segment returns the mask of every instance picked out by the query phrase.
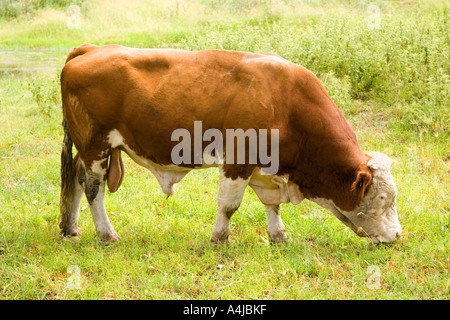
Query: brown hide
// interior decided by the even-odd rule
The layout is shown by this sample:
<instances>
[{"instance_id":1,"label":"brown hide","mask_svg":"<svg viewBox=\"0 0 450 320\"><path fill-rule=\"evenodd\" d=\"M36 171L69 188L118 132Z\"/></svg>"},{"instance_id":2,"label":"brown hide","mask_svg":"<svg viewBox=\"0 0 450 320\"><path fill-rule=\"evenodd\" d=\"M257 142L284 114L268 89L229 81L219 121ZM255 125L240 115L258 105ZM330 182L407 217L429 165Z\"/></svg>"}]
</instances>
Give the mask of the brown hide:
<instances>
[{"instance_id":1,"label":"brown hide","mask_svg":"<svg viewBox=\"0 0 450 320\"><path fill-rule=\"evenodd\" d=\"M291 181L297 184L306 198L325 198L333 200L336 205L343 210L352 210L362 198L366 189L370 184L372 174L366 165L368 158L361 150L354 132L315 75L306 69L274 55L215 50L193 52L167 49L133 49L115 45L99 46L85 45L71 51L61 75L63 107L68 129L81 158L88 168L93 160L101 160L101 155L111 156L112 151L107 139L108 133L115 129L119 131L127 145L138 155L160 165L171 165L171 150L179 141L171 141L171 134L175 129L184 128L193 133L194 121L202 120L203 131L215 127L225 133L225 129L279 129L279 175L289 175ZM226 176L234 179L238 177L248 178L257 165L245 165L225 164L223 168ZM118 154L110 158L111 189L115 191L120 185L124 173ZM180 165L191 168L196 165Z\"/></svg>"}]
</instances>

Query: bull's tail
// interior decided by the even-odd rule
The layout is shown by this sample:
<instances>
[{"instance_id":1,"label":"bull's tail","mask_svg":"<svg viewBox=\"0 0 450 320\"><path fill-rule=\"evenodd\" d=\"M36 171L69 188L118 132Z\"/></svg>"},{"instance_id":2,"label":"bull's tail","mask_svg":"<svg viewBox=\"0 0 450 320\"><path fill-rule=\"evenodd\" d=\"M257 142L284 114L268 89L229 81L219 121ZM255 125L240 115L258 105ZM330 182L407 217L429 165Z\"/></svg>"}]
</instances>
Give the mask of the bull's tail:
<instances>
[{"instance_id":1,"label":"bull's tail","mask_svg":"<svg viewBox=\"0 0 450 320\"><path fill-rule=\"evenodd\" d=\"M60 227L64 233L68 230L68 226L74 192L74 175L73 164L72 147L73 143L70 134L68 130L65 116L63 116L63 122L62 124L64 132L64 137L61 155L61 182L60 205L61 220Z\"/></svg>"},{"instance_id":2,"label":"bull's tail","mask_svg":"<svg viewBox=\"0 0 450 320\"><path fill-rule=\"evenodd\" d=\"M72 150L73 143L67 126L67 122L65 114L67 105L65 105L65 87L64 83L65 73L65 68L63 68L61 74L61 83L62 107L63 120L62 124L64 132L64 137L61 155L61 182L60 207L61 221L59 225L64 235L70 235L71 231L70 221L71 215L72 203L74 198L75 186L75 178L78 161L77 163L78 158L73 159ZM71 60L96 48L96 46L85 44L72 50L69 54L66 60L66 64Z\"/></svg>"}]
</instances>

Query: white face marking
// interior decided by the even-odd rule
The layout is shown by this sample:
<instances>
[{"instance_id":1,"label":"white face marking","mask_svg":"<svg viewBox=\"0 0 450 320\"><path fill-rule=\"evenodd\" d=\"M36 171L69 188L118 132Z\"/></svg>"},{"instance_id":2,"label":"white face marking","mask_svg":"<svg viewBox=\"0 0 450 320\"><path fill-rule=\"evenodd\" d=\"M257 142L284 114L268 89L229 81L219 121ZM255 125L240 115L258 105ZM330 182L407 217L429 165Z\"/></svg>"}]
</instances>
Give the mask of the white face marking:
<instances>
[{"instance_id":1,"label":"white face marking","mask_svg":"<svg viewBox=\"0 0 450 320\"><path fill-rule=\"evenodd\" d=\"M368 154L373 158L368 162L368 166L374 170L378 170L385 171L389 172L390 168L391 165L393 161L387 156L379 152L372 152Z\"/></svg>"},{"instance_id":2,"label":"white face marking","mask_svg":"<svg viewBox=\"0 0 450 320\"><path fill-rule=\"evenodd\" d=\"M370 153L372 159L368 162L368 166L373 170L373 177L372 182L360 204L356 207L354 211L344 211L339 209L331 200L325 199L311 199L323 207L328 209L345 224L359 235L370 237L373 243L384 242L392 242L396 240L402 231L398 218L396 207L396 203L397 189L392 176L389 170L392 162L388 157L380 153Z\"/></svg>"}]
</instances>

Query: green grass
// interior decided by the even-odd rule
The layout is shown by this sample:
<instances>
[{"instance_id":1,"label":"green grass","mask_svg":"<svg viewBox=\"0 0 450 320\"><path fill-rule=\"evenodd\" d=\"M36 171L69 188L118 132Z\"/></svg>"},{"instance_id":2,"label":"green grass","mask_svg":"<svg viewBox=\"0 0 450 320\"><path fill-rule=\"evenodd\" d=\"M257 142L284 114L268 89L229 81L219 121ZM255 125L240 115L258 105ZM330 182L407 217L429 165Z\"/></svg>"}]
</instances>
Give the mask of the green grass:
<instances>
[{"instance_id":1,"label":"green grass","mask_svg":"<svg viewBox=\"0 0 450 320\"><path fill-rule=\"evenodd\" d=\"M192 49L215 48L274 52L311 69L318 75L358 135L363 151L382 151L394 159L392 173L399 189L398 206L399 218L404 230L402 238L394 244L374 245L367 239L358 237L327 211L307 200L297 206L282 205L282 214L291 242L277 246L269 245L264 208L250 189L246 191L242 205L232 219L230 245L214 245L209 241L216 216L217 168L191 172L179 184L175 196L166 199L153 175L124 156L126 175L122 186L116 194L106 194L106 206L110 219L121 238L119 242L108 245L101 244L95 230L87 203L83 198L80 220L81 239L64 239L59 234L59 171L62 134L57 75L0 74L0 299L450 299L450 201L448 195L450 189L449 98L449 72L448 1L439 1L401 6L380 0L382 29L367 29L364 13L367 1L310 1L311 5L288 1L264 1L253 7L250 1L186 1L187 7L176 9L172 3L134 1L127 11L119 11L121 0L113 8L100 1L84 1L82 5L83 22L81 30L67 30L64 10L49 9L11 20L0 20L0 48L69 47L85 42L100 44L114 42L140 47L155 46ZM158 23L148 23L146 16L152 16Z\"/></svg>"}]
</instances>

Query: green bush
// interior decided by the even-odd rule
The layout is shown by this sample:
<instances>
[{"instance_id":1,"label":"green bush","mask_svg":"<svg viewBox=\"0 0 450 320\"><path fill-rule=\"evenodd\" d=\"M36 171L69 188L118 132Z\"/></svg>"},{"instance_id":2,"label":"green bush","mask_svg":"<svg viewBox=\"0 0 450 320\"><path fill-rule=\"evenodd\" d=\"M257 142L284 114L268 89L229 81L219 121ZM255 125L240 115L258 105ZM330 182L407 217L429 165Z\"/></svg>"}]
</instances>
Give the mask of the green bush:
<instances>
[{"instance_id":1,"label":"green bush","mask_svg":"<svg viewBox=\"0 0 450 320\"><path fill-rule=\"evenodd\" d=\"M39 112L48 118L55 118L61 108L61 102L60 85L59 80L57 76L49 76L43 73L41 73L31 78L27 85L28 88L31 93L33 98L37 105Z\"/></svg>"},{"instance_id":2,"label":"green bush","mask_svg":"<svg viewBox=\"0 0 450 320\"><path fill-rule=\"evenodd\" d=\"M66 8L73 4L81 5L84 0L0 0L0 17L11 18L15 18L22 14L28 14L38 9L47 8Z\"/></svg>"},{"instance_id":3,"label":"green bush","mask_svg":"<svg viewBox=\"0 0 450 320\"><path fill-rule=\"evenodd\" d=\"M333 72L334 71L330 71L322 77L322 81L327 91L337 106L342 109L350 112L354 112L354 110L350 91L351 87L350 80L348 76L343 77L338 79Z\"/></svg>"},{"instance_id":4,"label":"green bush","mask_svg":"<svg viewBox=\"0 0 450 320\"><path fill-rule=\"evenodd\" d=\"M37 8L44 8L48 7L59 8L64 8L69 6L72 4L80 4L84 1L82 0L31 0L32 4Z\"/></svg>"},{"instance_id":5,"label":"green bush","mask_svg":"<svg viewBox=\"0 0 450 320\"><path fill-rule=\"evenodd\" d=\"M14 18L16 17L24 11L23 3L19 1L4 0L0 0L0 17L10 18Z\"/></svg>"},{"instance_id":6,"label":"green bush","mask_svg":"<svg viewBox=\"0 0 450 320\"><path fill-rule=\"evenodd\" d=\"M380 24L378 29L370 26L366 15L350 13L346 15L330 13L298 21L273 19L269 17L265 20L248 21L231 26L213 26L205 32L188 36L175 45L186 49L195 50L214 48L259 52L274 52L289 60L304 66L318 75L322 80L331 79L331 90L338 92L333 86L337 79L341 79L344 86L343 94L350 92L352 99L375 100L388 108L393 104L399 104L405 107L404 117L400 119L407 130L425 128L431 132L449 131L446 125L449 119L449 78L450 62L448 58L450 54L449 31L448 25L449 11L432 8L423 9L419 6L413 10L380 13ZM337 96L336 104L349 104L347 96Z\"/></svg>"}]
</instances>

